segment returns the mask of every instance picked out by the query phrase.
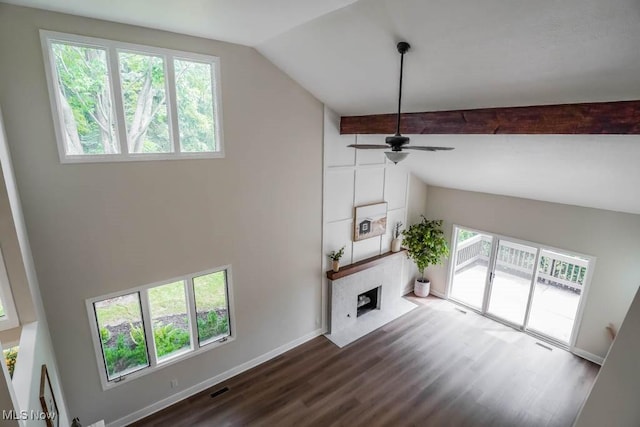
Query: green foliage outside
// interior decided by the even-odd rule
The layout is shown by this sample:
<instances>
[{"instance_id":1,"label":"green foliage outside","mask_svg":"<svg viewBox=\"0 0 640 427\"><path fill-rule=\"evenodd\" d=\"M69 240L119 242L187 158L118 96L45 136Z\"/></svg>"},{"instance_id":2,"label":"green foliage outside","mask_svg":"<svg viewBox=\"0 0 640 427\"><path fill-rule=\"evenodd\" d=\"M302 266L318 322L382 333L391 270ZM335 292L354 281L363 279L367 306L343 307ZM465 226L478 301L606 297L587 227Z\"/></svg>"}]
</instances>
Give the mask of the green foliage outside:
<instances>
[{"instance_id":1,"label":"green foliage outside","mask_svg":"<svg viewBox=\"0 0 640 427\"><path fill-rule=\"evenodd\" d=\"M115 119L112 106L111 92L108 77L106 54L105 50L54 43L52 49L57 72L59 93L66 134L67 147L69 154L105 154L114 153L119 151L115 143Z\"/></svg>"},{"instance_id":2,"label":"green foliage outside","mask_svg":"<svg viewBox=\"0 0 640 427\"><path fill-rule=\"evenodd\" d=\"M176 90L180 139L182 151L189 152L204 152L216 150L215 139L212 81L211 76L212 72L211 65L180 60L175 60L176 84Z\"/></svg>"},{"instance_id":3,"label":"green foliage outside","mask_svg":"<svg viewBox=\"0 0 640 427\"><path fill-rule=\"evenodd\" d=\"M96 312L109 378L117 377L122 372L142 366L148 366L147 346L143 329L141 323L142 317L137 293L131 294L96 303ZM158 358L165 357L190 345L190 334L187 327L186 300L183 282L179 281L149 289L149 298L153 321L153 334ZM229 333L226 296L226 285L225 270L194 278L194 293L198 315L197 320L198 333L200 342Z\"/></svg>"},{"instance_id":4,"label":"green foliage outside","mask_svg":"<svg viewBox=\"0 0 640 427\"><path fill-rule=\"evenodd\" d=\"M462 242L477 235L479 233L477 233L467 230L460 229L458 232L458 243Z\"/></svg>"},{"instance_id":5,"label":"green foliage outside","mask_svg":"<svg viewBox=\"0 0 640 427\"><path fill-rule=\"evenodd\" d=\"M227 316L220 316L214 311L212 311L207 314L206 320L198 318L197 321L199 341L203 342L217 336L226 335L229 333L228 318Z\"/></svg>"},{"instance_id":6,"label":"green foliage outside","mask_svg":"<svg viewBox=\"0 0 640 427\"><path fill-rule=\"evenodd\" d=\"M119 52L120 72L123 102L130 152L141 153L159 153L171 151L166 100L164 61L159 57L130 53Z\"/></svg>"},{"instance_id":7,"label":"green foliage outside","mask_svg":"<svg viewBox=\"0 0 640 427\"><path fill-rule=\"evenodd\" d=\"M570 263L551 259L545 256L542 256L539 263L541 272L558 278L572 281L582 285L586 276L587 268L582 266L575 265Z\"/></svg>"},{"instance_id":8,"label":"green foliage outside","mask_svg":"<svg viewBox=\"0 0 640 427\"><path fill-rule=\"evenodd\" d=\"M60 42L52 43L52 52L57 74L58 93L63 124L63 128L68 154L112 154L120 151L116 135L116 123L106 51L102 49L71 45ZM130 152L141 153L167 152L172 151L167 112L165 62L162 57L120 52L118 56L120 70L111 70L119 73L122 89L115 96L122 97ZM211 68L208 64L176 59L174 63L178 114L177 118L182 150L190 152L214 151L216 147L215 139Z\"/></svg>"},{"instance_id":9,"label":"green foliage outside","mask_svg":"<svg viewBox=\"0 0 640 427\"><path fill-rule=\"evenodd\" d=\"M103 343L105 359L107 363L107 367L110 379L116 376L121 372L148 364L148 359L143 331L141 326L131 326L128 337L123 333L119 333L115 340L115 345L107 345L106 333L101 332ZM159 323L153 326L154 340L158 357L162 358L187 347L190 345L190 335L188 331L175 327L172 323L164 325ZM227 316L220 316L214 310L203 319L198 318L198 331L200 343L218 336L227 335L229 331L228 320Z\"/></svg>"},{"instance_id":10,"label":"green foliage outside","mask_svg":"<svg viewBox=\"0 0 640 427\"><path fill-rule=\"evenodd\" d=\"M120 333L116 338L115 345L108 346L104 346L104 354L107 366L109 377L112 378L125 371L133 368L148 365L148 356L146 350L146 346L144 342L144 337L142 337L142 343L137 344L126 339L125 334Z\"/></svg>"},{"instance_id":11,"label":"green foliage outside","mask_svg":"<svg viewBox=\"0 0 640 427\"><path fill-rule=\"evenodd\" d=\"M3 306L0 301L0 317L4 316L6 314Z\"/></svg>"},{"instance_id":12,"label":"green foliage outside","mask_svg":"<svg viewBox=\"0 0 640 427\"><path fill-rule=\"evenodd\" d=\"M414 260L423 280L424 280L424 271L428 266L433 265L441 264L449 254L449 249L443 232L441 228L442 220L427 220L423 215L420 223L411 225L408 229L403 231L403 244L408 250L408 257Z\"/></svg>"},{"instance_id":13,"label":"green foliage outside","mask_svg":"<svg viewBox=\"0 0 640 427\"><path fill-rule=\"evenodd\" d=\"M224 271L218 272L195 278L195 292L197 308L199 312L211 310L217 308L227 308L226 298L225 275ZM112 326L124 323L134 323L139 322L141 317L138 299L124 299L116 303L105 305L96 310L99 326ZM153 303L152 307L154 318L181 313L184 313L184 290L182 286L165 286L150 290Z\"/></svg>"},{"instance_id":14,"label":"green foliage outside","mask_svg":"<svg viewBox=\"0 0 640 427\"><path fill-rule=\"evenodd\" d=\"M105 327L101 327L100 330L100 334L101 340L103 344L108 342L110 340L111 336L111 334L109 330Z\"/></svg>"},{"instance_id":15,"label":"green foliage outside","mask_svg":"<svg viewBox=\"0 0 640 427\"><path fill-rule=\"evenodd\" d=\"M154 339L156 347L157 355L160 359L164 356L169 355L190 345L190 336L189 332L179 328L176 328L172 323L164 325L160 323L154 326Z\"/></svg>"},{"instance_id":16,"label":"green foliage outside","mask_svg":"<svg viewBox=\"0 0 640 427\"><path fill-rule=\"evenodd\" d=\"M18 354L19 346L14 347L3 350L3 353L8 370L11 378L13 377L14 372Z\"/></svg>"}]
</instances>

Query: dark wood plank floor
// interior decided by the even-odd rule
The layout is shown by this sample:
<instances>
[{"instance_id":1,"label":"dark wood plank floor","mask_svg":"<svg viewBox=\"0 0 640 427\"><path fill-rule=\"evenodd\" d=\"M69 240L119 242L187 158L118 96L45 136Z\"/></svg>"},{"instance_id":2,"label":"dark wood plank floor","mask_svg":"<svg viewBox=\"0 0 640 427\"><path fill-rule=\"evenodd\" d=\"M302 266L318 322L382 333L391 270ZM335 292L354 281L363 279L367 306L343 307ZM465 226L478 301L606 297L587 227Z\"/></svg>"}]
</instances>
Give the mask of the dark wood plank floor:
<instances>
[{"instance_id":1,"label":"dark wood plank floor","mask_svg":"<svg viewBox=\"0 0 640 427\"><path fill-rule=\"evenodd\" d=\"M316 338L268 362L134 424L138 426L384 426L571 426L594 380L598 366L555 347L552 351L536 345L536 339L471 312L463 314L451 303L437 298L411 299L421 304L419 308L341 350L323 337ZM209 394L226 386L230 390L213 398Z\"/></svg>"}]
</instances>

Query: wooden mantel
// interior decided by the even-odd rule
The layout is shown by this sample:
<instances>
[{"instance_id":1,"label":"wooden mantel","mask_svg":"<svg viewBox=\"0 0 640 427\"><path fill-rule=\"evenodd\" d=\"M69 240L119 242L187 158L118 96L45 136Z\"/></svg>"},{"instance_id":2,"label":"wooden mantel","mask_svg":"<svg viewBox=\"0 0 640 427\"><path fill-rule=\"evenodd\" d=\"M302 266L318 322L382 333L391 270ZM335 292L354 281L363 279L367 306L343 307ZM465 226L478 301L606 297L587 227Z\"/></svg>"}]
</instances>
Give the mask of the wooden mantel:
<instances>
[{"instance_id":1,"label":"wooden mantel","mask_svg":"<svg viewBox=\"0 0 640 427\"><path fill-rule=\"evenodd\" d=\"M382 263L389 257L406 253L406 249L403 249L398 252L388 252L374 257L368 258L352 264L342 267L342 265L337 273L332 270L327 271L326 275L328 279L333 281L356 273Z\"/></svg>"},{"instance_id":2,"label":"wooden mantel","mask_svg":"<svg viewBox=\"0 0 640 427\"><path fill-rule=\"evenodd\" d=\"M608 102L499 108L409 113L401 114L401 134L640 134L640 101ZM381 114L375 115L341 117L340 134L395 134L397 114Z\"/></svg>"}]
</instances>

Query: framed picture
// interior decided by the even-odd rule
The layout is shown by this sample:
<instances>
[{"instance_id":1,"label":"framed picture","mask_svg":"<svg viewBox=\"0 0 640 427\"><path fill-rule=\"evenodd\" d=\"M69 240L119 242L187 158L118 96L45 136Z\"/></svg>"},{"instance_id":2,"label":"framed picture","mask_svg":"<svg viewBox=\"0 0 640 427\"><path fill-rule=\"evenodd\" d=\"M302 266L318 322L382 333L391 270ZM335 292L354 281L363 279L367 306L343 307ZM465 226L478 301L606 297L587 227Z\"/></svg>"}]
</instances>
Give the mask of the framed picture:
<instances>
[{"instance_id":1,"label":"framed picture","mask_svg":"<svg viewBox=\"0 0 640 427\"><path fill-rule=\"evenodd\" d=\"M40 392L39 396L47 427L59 427L59 414L55 398L46 366L47 365L43 364L41 370Z\"/></svg>"},{"instance_id":2,"label":"framed picture","mask_svg":"<svg viewBox=\"0 0 640 427\"><path fill-rule=\"evenodd\" d=\"M355 207L354 236L354 241L358 241L382 235L386 233L387 213L387 202L382 202L373 204Z\"/></svg>"}]
</instances>

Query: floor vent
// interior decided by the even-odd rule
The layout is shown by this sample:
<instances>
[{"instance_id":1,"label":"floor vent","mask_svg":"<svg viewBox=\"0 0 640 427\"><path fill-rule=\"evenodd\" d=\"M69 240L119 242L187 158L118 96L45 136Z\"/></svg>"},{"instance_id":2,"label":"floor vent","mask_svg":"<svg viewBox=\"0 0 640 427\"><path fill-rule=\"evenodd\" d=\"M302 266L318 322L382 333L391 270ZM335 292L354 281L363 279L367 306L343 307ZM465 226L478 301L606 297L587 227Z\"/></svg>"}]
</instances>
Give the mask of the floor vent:
<instances>
[{"instance_id":1,"label":"floor vent","mask_svg":"<svg viewBox=\"0 0 640 427\"><path fill-rule=\"evenodd\" d=\"M213 398L214 398L220 395L229 391L230 390L229 387L226 386L222 388L212 393L211 393L210 397Z\"/></svg>"},{"instance_id":2,"label":"floor vent","mask_svg":"<svg viewBox=\"0 0 640 427\"><path fill-rule=\"evenodd\" d=\"M540 342L536 342L536 346L537 345L546 349L550 351L553 351L553 348Z\"/></svg>"}]
</instances>

